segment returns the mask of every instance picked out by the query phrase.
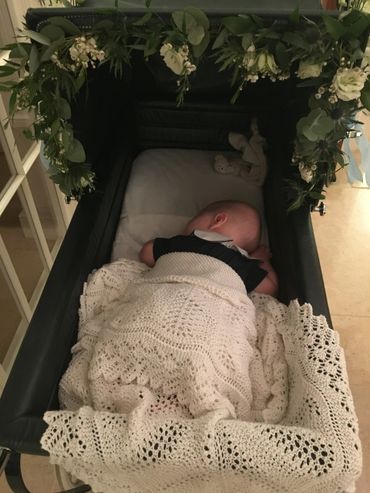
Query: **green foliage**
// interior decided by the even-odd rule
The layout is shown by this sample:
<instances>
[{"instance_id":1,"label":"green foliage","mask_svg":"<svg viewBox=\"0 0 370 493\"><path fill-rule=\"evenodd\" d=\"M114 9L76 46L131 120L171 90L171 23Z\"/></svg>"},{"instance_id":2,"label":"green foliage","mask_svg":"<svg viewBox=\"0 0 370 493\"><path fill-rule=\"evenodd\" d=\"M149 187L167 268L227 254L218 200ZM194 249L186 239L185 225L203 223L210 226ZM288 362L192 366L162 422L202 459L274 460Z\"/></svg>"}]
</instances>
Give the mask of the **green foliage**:
<instances>
[{"instance_id":1,"label":"green foliage","mask_svg":"<svg viewBox=\"0 0 370 493\"><path fill-rule=\"evenodd\" d=\"M312 142L316 142L325 139L328 134L334 129L335 124L331 117L321 108L316 108L309 113L307 117L301 118L297 125L297 129L298 135L301 134L305 137Z\"/></svg>"},{"instance_id":2,"label":"green foliage","mask_svg":"<svg viewBox=\"0 0 370 493\"><path fill-rule=\"evenodd\" d=\"M172 13L169 22L150 9L150 0L145 0L147 11L140 18L130 19L117 14L121 0L115 0L115 8L106 9L108 16L95 23L91 30L84 32L68 18L50 17L38 33L28 29L21 32L17 42L5 47L10 53L6 64L0 66L0 91L10 91L9 110L10 119L20 109L35 112L35 122L27 137L44 141L44 153L50 164L49 174L69 199L94 189L94 175L86 161L85 151L81 142L75 138L71 122L73 101L87 80L89 71L106 63L115 77L122 77L134 51L142 51L145 60L160 53L164 62L177 78L177 105L182 104L189 89L193 73L207 55L214 59L219 71L228 71L234 92L231 102L235 102L243 90L248 90L248 84L264 77L274 81L297 75L297 86L309 88L312 92L308 113L298 121L294 146L293 165L297 166L297 179L288 184L295 194L290 210L323 198L323 188L332 181L337 165L344 166L346 162L337 142L345 138L354 121L354 115L361 106L370 111L370 80L366 79L359 93L349 91L347 96L337 90L335 79L344 67L350 70L359 65L364 56L363 43L370 28L370 16L358 10L362 0L354 0L352 9L342 13L338 18L326 14L314 21L302 16L297 8L287 17L286 22L266 20L254 15L231 15L212 23L202 10L193 6ZM84 0L59 0L63 5L81 5ZM364 74L357 71L354 76L361 82Z\"/></svg>"}]
</instances>

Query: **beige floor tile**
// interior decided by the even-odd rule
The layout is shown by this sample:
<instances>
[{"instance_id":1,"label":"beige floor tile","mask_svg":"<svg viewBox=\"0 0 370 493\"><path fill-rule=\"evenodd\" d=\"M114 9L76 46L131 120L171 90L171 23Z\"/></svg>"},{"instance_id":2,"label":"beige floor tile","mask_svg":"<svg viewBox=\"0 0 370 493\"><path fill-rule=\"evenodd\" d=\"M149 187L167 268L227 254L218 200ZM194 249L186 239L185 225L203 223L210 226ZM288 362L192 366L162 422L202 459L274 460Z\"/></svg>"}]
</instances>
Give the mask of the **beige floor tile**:
<instances>
[{"instance_id":1,"label":"beige floor tile","mask_svg":"<svg viewBox=\"0 0 370 493\"><path fill-rule=\"evenodd\" d=\"M327 195L328 213L324 216L313 215L313 225L328 297L331 315L343 315L370 316L370 189L353 189L346 181L346 173L342 170L338 175L338 181L329 187Z\"/></svg>"},{"instance_id":2,"label":"beige floor tile","mask_svg":"<svg viewBox=\"0 0 370 493\"><path fill-rule=\"evenodd\" d=\"M341 346L343 347L345 354L350 385L359 422L360 431L363 453L363 473L357 484L356 493L368 493L370 490L370 361L369 357L370 353L370 318L346 317L333 316L333 325L340 335Z\"/></svg>"},{"instance_id":3,"label":"beige floor tile","mask_svg":"<svg viewBox=\"0 0 370 493\"><path fill-rule=\"evenodd\" d=\"M348 372L351 377L351 382L358 384L367 383L369 386L369 398L370 396L370 317L332 316L333 326L339 332L341 345L345 352L347 366Z\"/></svg>"},{"instance_id":4,"label":"beige floor tile","mask_svg":"<svg viewBox=\"0 0 370 493\"><path fill-rule=\"evenodd\" d=\"M369 493L370 489L370 297L370 190L353 188L347 183L345 171L340 171L338 175L338 181L329 187L326 201L328 209L327 215L323 217L313 215L313 225L334 328L338 331L345 354L350 385L358 418L363 452L363 472L357 483L356 493Z\"/></svg>"},{"instance_id":5,"label":"beige floor tile","mask_svg":"<svg viewBox=\"0 0 370 493\"><path fill-rule=\"evenodd\" d=\"M53 468L49 463L47 457L42 457L36 456L26 455L22 457L22 472L25 484L32 493L55 493L61 490L56 485ZM12 493L3 474L0 478L0 493Z\"/></svg>"}]
</instances>

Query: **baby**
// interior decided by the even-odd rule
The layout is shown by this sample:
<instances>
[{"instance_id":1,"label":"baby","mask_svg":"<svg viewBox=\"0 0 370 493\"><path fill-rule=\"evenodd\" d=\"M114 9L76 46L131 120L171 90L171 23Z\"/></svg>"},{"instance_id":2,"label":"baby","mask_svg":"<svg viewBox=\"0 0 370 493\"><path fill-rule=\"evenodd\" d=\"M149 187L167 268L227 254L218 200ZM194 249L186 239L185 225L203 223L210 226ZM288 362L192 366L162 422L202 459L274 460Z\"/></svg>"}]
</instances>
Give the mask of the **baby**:
<instances>
[{"instance_id":1,"label":"baby","mask_svg":"<svg viewBox=\"0 0 370 493\"><path fill-rule=\"evenodd\" d=\"M277 276L269 261L270 253L266 246L260 245L261 227L260 217L257 211L245 202L237 201L220 201L208 205L187 224L182 234L169 239L163 238L158 238L145 243L139 254L140 261L151 267L153 266L158 258L166 253L179 252L192 252L212 256L228 264L242 279L248 292L253 290L259 293L276 296L278 288Z\"/></svg>"}]
</instances>

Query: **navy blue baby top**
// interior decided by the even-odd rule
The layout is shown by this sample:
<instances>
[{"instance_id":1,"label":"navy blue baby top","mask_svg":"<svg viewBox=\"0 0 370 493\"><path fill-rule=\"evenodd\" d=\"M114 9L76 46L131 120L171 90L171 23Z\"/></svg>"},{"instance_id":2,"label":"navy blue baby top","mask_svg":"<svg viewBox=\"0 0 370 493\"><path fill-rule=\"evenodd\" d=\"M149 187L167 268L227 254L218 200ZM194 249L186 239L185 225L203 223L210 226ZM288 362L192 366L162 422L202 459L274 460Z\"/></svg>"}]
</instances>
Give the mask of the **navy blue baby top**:
<instances>
[{"instance_id":1,"label":"navy blue baby top","mask_svg":"<svg viewBox=\"0 0 370 493\"><path fill-rule=\"evenodd\" d=\"M267 275L267 272L259 266L260 260L249 258L238 251L226 246L219 241L212 241L203 239L193 235L187 236L180 235L170 238L158 238L153 241L153 256L155 261L160 257L168 253L181 252L189 252L201 254L213 257L229 265L241 278L246 288L247 292L253 291Z\"/></svg>"}]
</instances>

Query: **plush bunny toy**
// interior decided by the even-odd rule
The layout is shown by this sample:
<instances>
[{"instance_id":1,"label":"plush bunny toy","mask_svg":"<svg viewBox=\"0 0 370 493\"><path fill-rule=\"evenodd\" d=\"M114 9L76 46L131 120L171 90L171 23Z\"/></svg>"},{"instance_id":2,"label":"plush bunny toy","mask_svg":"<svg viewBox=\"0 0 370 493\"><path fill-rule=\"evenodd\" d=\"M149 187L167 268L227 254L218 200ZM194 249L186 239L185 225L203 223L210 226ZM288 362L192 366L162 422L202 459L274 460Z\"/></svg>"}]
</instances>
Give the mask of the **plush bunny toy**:
<instances>
[{"instance_id":1,"label":"plush bunny toy","mask_svg":"<svg viewBox=\"0 0 370 493\"><path fill-rule=\"evenodd\" d=\"M254 119L251 125L252 135L249 140L242 134L231 132L229 134L229 141L232 147L237 150L242 152L241 158L227 157L219 153L215 156L214 169L217 173L224 174L229 174L242 177L244 179L257 185L262 185L266 177L267 167L266 157L264 153L264 149L265 139L259 133L256 121Z\"/></svg>"}]
</instances>

